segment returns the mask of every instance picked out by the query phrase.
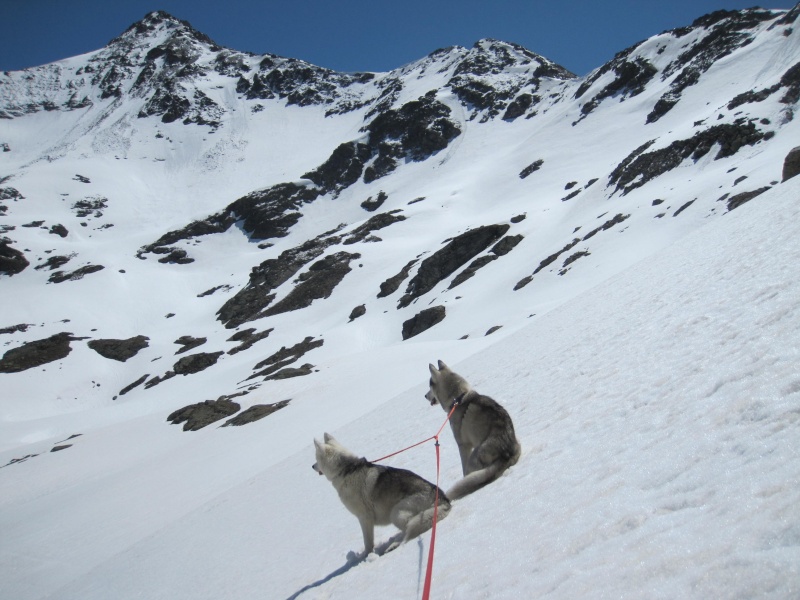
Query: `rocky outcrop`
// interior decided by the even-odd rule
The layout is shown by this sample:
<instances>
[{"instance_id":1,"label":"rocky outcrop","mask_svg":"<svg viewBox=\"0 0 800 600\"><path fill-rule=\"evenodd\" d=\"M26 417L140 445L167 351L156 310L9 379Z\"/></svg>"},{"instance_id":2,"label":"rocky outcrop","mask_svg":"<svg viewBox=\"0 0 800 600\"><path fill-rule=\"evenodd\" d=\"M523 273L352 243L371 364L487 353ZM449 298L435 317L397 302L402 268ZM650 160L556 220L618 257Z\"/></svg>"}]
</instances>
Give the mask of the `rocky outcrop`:
<instances>
[{"instance_id":1,"label":"rocky outcrop","mask_svg":"<svg viewBox=\"0 0 800 600\"><path fill-rule=\"evenodd\" d=\"M755 190L740 193L730 197L727 201L727 208L729 212L739 207L747 202L769 190L769 185Z\"/></svg>"},{"instance_id":2,"label":"rocky outcrop","mask_svg":"<svg viewBox=\"0 0 800 600\"><path fill-rule=\"evenodd\" d=\"M173 424L179 424L184 423L183 427L183 431L196 431L205 427L211 424L234 414L240 410L241 406L237 403L223 397L217 400L211 400L187 406L177 410L172 413L167 417L167 421Z\"/></svg>"},{"instance_id":3,"label":"rocky outcrop","mask_svg":"<svg viewBox=\"0 0 800 600\"><path fill-rule=\"evenodd\" d=\"M29 342L7 351L0 360L0 373L15 373L38 367L65 358L71 351L70 342L87 339L83 337L74 337L71 333L63 332L44 339Z\"/></svg>"},{"instance_id":4,"label":"rocky outcrop","mask_svg":"<svg viewBox=\"0 0 800 600\"><path fill-rule=\"evenodd\" d=\"M66 273L62 271L57 271L50 275L48 282L51 283L61 283L67 281L74 281L82 279L86 275L105 269L104 265L86 265L79 268L74 271Z\"/></svg>"},{"instance_id":5,"label":"rocky outcrop","mask_svg":"<svg viewBox=\"0 0 800 600\"><path fill-rule=\"evenodd\" d=\"M186 335L175 340L174 343L182 347L175 352L176 355L184 353L206 343L208 338L202 337L195 338L197 337Z\"/></svg>"},{"instance_id":6,"label":"rocky outcrop","mask_svg":"<svg viewBox=\"0 0 800 600\"><path fill-rule=\"evenodd\" d=\"M280 371L298 360L308 352L323 345L324 341L321 339L317 340L309 336L302 341L290 347L283 347L272 355L256 364L254 368L257 372L250 376L248 379L252 379L258 377L271 378ZM310 373L311 365L304 365Z\"/></svg>"},{"instance_id":7,"label":"rocky outcrop","mask_svg":"<svg viewBox=\"0 0 800 600\"><path fill-rule=\"evenodd\" d=\"M753 122L740 119L737 123L716 125L697 133L688 139L674 141L666 147L649 152L643 152L654 142L649 142L635 150L612 171L609 180L609 185L616 185L615 191L622 190L623 196L634 189L644 185L656 177L677 167L686 159L698 160L704 156L715 146L720 147L713 160L732 156L741 148L746 145L752 146L765 139L770 139L774 132L764 132L757 128Z\"/></svg>"},{"instance_id":8,"label":"rocky outcrop","mask_svg":"<svg viewBox=\"0 0 800 600\"><path fill-rule=\"evenodd\" d=\"M87 345L93 350L105 358L121 362L125 362L136 355L140 351L149 346L149 338L143 335L140 335L126 339L98 339L87 342Z\"/></svg>"},{"instance_id":9,"label":"rocky outcrop","mask_svg":"<svg viewBox=\"0 0 800 600\"><path fill-rule=\"evenodd\" d=\"M271 404L264 404L251 406L223 424L223 427L232 426L240 426L255 422L289 405L290 400L285 400Z\"/></svg>"},{"instance_id":10,"label":"rocky outcrop","mask_svg":"<svg viewBox=\"0 0 800 600\"><path fill-rule=\"evenodd\" d=\"M176 375L187 375L197 373L206 369L215 364L219 358L225 352L219 351L212 353L199 353L187 356L180 359L173 365L173 370Z\"/></svg>"},{"instance_id":11,"label":"rocky outcrop","mask_svg":"<svg viewBox=\"0 0 800 600\"><path fill-rule=\"evenodd\" d=\"M23 252L10 246L11 241L6 238L0 238L0 274L5 274L10 276L18 274L30 265Z\"/></svg>"},{"instance_id":12,"label":"rocky outcrop","mask_svg":"<svg viewBox=\"0 0 800 600\"><path fill-rule=\"evenodd\" d=\"M800 146L797 146L788 153L784 161L782 172L782 181L785 181L799 174L800 174Z\"/></svg>"},{"instance_id":13,"label":"rocky outcrop","mask_svg":"<svg viewBox=\"0 0 800 600\"><path fill-rule=\"evenodd\" d=\"M757 27L762 23L775 17L774 13L757 8L740 11L717 11L696 19L689 28L676 29L671 32L675 37L684 37L694 30L702 28L706 31L704 35L683 46L684 50L664 68L661 74L662 82L672 77L669 90L662 95L647 118L647 123L653 123L662 117L678 103L684 91L698 82L703 74L717 61L729 55L738 49L752 42Z\"/></svg>"},{"instance_id":14,"label":"rocky outcrop","mask_svg":"<svg viewBox=\"0 0 800 600\"><path fill-rule=\"evenodd\" d=\"M446 318L446 311L445 307L440 305L423 310L410 319L404 322L402 328L402 339L407 340L431 328Z\"/></svg>"},{"instance_id":15,"label":"rocky outcrop","mask_svg":"<svg viewBox=\"0 0 800 600\"><path fill-rule=\"evenodd\" d=\"M451 240L446 246L421 262L417 273L410 281L403 296L398 303L399 308L407 306L416 298L425 294L431 290L439 283L503 236L508 230L510 226L506 224L482 226L464 233Z\"/></svg>"},{"instance_id":16,"label":"rocky outcrop","mask_svg":"<svg viewBox=\"0 0 800 600\"><path fill-rule=\"evenodd\" d=\"M297 285L281 300L264 311L264 317L301 309L310 306L314 300L328 298L335 288L351 270L350 261L360 258L360 254L353 254L341 251L327 256L311 265L308 270L297 278Z\"/></svg>"},{"instance_id":17,"label":"rocky outcrop","mask_svg":"<svg viewBox=\"0 0 800 600\"><path fill-rule=\"evenodd\" d=\"M228 328L235 328L246 322L266 316L266 310L275 298L273 291L300 271L304 266L323 254L326 248L341 241L340 237L327 233L283 252L276 258L267 259L252 269L246 286L224 303L217 313L218 319Z\"/></svg>"}]
</instances>

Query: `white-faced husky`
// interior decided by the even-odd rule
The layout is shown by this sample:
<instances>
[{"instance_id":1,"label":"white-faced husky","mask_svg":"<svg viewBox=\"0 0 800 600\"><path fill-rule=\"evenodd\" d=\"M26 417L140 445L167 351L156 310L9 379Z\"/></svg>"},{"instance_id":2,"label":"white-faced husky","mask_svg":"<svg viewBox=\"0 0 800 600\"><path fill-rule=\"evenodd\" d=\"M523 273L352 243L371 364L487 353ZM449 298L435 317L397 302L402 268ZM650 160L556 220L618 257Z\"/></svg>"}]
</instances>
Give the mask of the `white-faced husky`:
<instances>
[{"instance_id":1,"label":"white-faced husky","mask_svg":"<svg viewBox=\"0 0 800 600\"><path fill-rule=\"evenodd\" d=\"M425 396L432 405L439 403L448 414L454 403L459 403L449 420L461 458L463 478L446 492L450 500L457 500L496 480L503 472L519 460L521 448L515 434L512 420L507 411L494 400L475 391L465 379L451 370L440 359L438 371L431 363L429 367L430 373L429 390Z\"/></svg>"},{"instance_id":2,"label":"white-faced husky","mask_svg":"<svg viewBox=\"0 0 800 600\"><path fill-rule=\"evenodd\" d=\"M403 543L423 533L432 527L433 521L436 486L411 471L375 464L355 455L342 446L330 434L324 433L324 441L314 440L317 462L311 467L331 481L345 507L358 518L361 527L364 543L364 557L374 550L374 526L393 524L403 532ZM450 502L444 492L439 488L437 521L446 517L450 510ZM391 550L399 544L394 542L387 550Z\"/></svg>"}]
</instances>

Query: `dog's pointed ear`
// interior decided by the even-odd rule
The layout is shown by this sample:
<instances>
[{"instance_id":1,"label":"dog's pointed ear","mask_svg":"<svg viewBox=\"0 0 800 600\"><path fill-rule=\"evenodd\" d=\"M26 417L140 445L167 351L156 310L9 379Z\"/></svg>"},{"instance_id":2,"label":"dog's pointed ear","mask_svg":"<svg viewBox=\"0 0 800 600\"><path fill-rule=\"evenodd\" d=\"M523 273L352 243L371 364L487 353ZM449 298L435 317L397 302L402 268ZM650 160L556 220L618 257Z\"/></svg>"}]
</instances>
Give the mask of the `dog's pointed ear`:
<instances>
[{"instance_id":1,"label":"dog's pointed ear","mask_svg":"<svg viewBox=\"0 0 800 600\"><path fill-rule=\"evenodd\" d=\"M329 443L333 441L335 441L333 437L329 433L325 432L324 435L324 439L325 443Z\"/></svg>"},{"instance_id":2,"label":"dog's pointed ear","mask_svg":"<svg viewBox=\"0 0 800 600\"><path fill-rule=\"evenodd\" d=\"M450 370L448 366L441 360L438 361L439 370L442 371L446 370Z\"/></svg>"},{"instance_id":3,"label":"dog's pointed ear","mask_svg":"<svg viewBox=\"0 0 800 600\"><path fill-rule=\"evenodd\" d=\"M322 442L321 442L316 438L314 438L314 443L315 447L317 450L322 451L324 450L324 446Z\"/></svg>"},{"instance_id":4,"label":"dog's pointed ear","mask_svg":"<svg viewBox=\"0 0 800 600\"><path fill-rule=\"evenodd\" d=\"M429 369L432 376L434 376L438 375L438 372L434 366L434 365L429 363Z\"/></svg>"}]
</instances>

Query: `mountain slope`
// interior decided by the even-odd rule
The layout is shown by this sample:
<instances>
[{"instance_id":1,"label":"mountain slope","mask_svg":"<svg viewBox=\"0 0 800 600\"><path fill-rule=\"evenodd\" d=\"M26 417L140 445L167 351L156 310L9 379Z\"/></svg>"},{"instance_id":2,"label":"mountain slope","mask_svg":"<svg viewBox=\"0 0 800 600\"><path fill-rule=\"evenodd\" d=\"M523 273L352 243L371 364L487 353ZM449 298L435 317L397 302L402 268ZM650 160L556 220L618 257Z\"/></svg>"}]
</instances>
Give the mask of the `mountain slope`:
<instances>
[{"instance_id":1,"label":"mountain slope","mask_svg":"<svg viewBox=\"0 0 800 600\"><path fill-rule=\"evenodd\" d=\"M346 426L427 377L426 364L438 358L474 366L527 332L546 328L569 305L592 314L613 301L596 291L693 232L723 230L749 200L748 214L790 209L784 199L793 182L780 183L783 160L799 138L794 113L800 95L797 9L719 12L637 44L582 79L529 50L497 40L481 40L472 48L449 47L389 73L338 74L297 60L228 50L165 12L151 13L99 51L0 77L0 284L3 400L0 476L22 487L3 501L14 541L3 557L20 576L7 584L20 597L44 597L103 563L114 576L113 557L165 529L167 546L191 534L179 524L194 512L241 487L309 446L312 435ZM537 362L548 349L534 340L513 349L520 361ZM78 543L95 518L106 525L90 543ZM698 265L715 249L694 241ZM58 558L64 544L71 548L69 565ZM400 432L411 413L392 418ZM35 571L38 585L21 592ZM319 575L292 571L302 582ZM631 345L637 328L622 333ZM748 249L759 256L760 239ZM680 269L698 269L684 259Z\"/></svg>"}]
</instances>

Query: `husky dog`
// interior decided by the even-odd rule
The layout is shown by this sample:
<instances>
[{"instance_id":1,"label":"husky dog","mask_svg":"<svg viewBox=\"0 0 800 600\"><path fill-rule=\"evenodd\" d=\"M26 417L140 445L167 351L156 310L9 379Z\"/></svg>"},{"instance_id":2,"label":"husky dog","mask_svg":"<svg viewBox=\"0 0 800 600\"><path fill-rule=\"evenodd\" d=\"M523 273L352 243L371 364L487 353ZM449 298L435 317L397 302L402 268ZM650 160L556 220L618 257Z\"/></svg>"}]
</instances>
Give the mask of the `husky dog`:
<instances>
[{"instance_id":1,"label":"husky dog","mask_svg":"<svg viewBox=\"0 0 800 600\"><path fill-rule=\"evenodd\" d=\"M522 449L516 438L512 421L505 409L493 399L475 391L465 379L451 370L440 359L438 371L431 363L429 367L430 373L429 390L425 396L432 405L439 403L447 414L455 403L459 403L449 421L459 450L464 477L446 492L449 500L456 500L472 493L495 480L507 469L518 461Z\"/></svg>"},{"instance_id":2,"label":"husky dog","mask_svg":"<svg viewBox=\"0 0 800 600\"><path fill-rule=\"evenodd\" d=\"M423 533L432 527L433 523L436 486L411 471L371 463L364 458L359 458L341 445L330 434L324 433L324 441L314 440L317 462L311 467L332 482L346 508L358 518L362 530L365 556L374 551L374 526L393 524L401 530L403 543ZM445 518L450 510L450 501L440 488L436 521ZM400 543L394 542L386 551L394 549Z\"/></svg>"}]
</instances>

